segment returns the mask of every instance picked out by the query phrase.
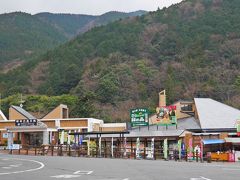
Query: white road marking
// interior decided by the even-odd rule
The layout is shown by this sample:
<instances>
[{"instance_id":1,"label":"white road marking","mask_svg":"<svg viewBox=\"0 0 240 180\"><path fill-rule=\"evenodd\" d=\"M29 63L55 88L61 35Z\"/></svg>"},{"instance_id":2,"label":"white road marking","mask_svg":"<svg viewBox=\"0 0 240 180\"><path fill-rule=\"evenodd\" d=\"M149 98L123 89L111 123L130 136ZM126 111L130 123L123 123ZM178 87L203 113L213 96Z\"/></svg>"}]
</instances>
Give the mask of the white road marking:
<instances>
[{"instance_id":1,"label":"white road marking","mask_svg":"<svg viewBox=\"0 0 240 180\"><path fill-rule=\"evenodd\" d=\"M201 178L190 178L190 180L212 180L207 178L206 178L202 176L199 177Z\"/></svg>"},{"instance_id":2,"label":"white road marking","mask_svg":"<svg viewBox=\"0 0 240 180\"><path fill-rule=\"evenodd\" d=\"M93 173L93 171L77 171L72 174L86 175L89 175Z\"/></svg>"},{"instance_id":3,"label":"white road marking","mask_svg":"<svg viewBox=\"0 0 240 180\"><path fill-rule=\"evenodd\" d=\"M28 172L40 170L40 169L44 168L45 165L41 162L39 161L24 159L13 158L11 159L6 159L9 160L15 160L26 161L33 162L41 165L37 168L29 169L20 171L10 172L0 173L0 176L3 175L15 174Z\"/></svg>"},{"instance_id":4,"label":"white road marking","mask_svg":"<svg viewBox=\"0 0 240 180\"><path fill-rule=\"evenodd\" d=\"M67 175L63 175L51 176L49 177L56 178L65 178L63 179L76 178L82 176L80 175L71 175L65 174Z\"/></svg>"},{"instance_id":5,"label":"white road marking","mask_svg":"<svg viewBox=\"0 0 240 180\"><path fill-rule=\"evenodd\" d=\"M222 170L235 171L240 171L240 168L236 169L238 168L222 168Z\"/></svg>"},{"instance_id":6,"label":"white road marking","mask_svg":"<svg viewBox=\"0 0 240 180\"><path fill-rule=\"evenodd\" d=\"M13 167L1 167L4 169L11 169Z\"/></svg>"},{"instance_id":7,"label":"white road marking","mask_svg":"<svg viewBox=\"0 0 240 180\"><path fill-rule=\"evenodd\" d=\"M8 165L11 167L18 167L22 165L23 164L18 164L14 165Z\"/></svg>"},{"instance_id":8,"label":"white road marking","mask_svg":"<svg viewBox=\"0 0 240 180\"><path fill-rule=\"evenodd\" d=\"M122 179L125 180L129 180L129 178L124 178L126 179Z\"/></svg>"}]
</instances>

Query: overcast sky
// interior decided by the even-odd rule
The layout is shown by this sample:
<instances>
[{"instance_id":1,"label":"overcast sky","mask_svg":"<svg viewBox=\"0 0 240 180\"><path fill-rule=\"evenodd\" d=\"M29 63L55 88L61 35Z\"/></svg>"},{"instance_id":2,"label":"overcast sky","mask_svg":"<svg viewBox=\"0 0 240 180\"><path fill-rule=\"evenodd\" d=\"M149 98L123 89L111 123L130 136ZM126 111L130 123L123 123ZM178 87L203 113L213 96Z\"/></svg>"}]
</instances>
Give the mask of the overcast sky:
<instances>
[{"instance_id":1,"label":"overcast sky","mask_svg":"<svg viewBox=\"0 0 240 180\"><path fill-rule=\"evenodd\" d=\"M19 11L35 14L41 12L63 13L86 14L90 14L97 15L102 14L109 11L116 11L129 12L139 10L155 11L158 7L162 8L163 7L167 7L173 4L180 2L182 0L0 0L0 14L5 13Z\"/></svg>"}]
</instances>

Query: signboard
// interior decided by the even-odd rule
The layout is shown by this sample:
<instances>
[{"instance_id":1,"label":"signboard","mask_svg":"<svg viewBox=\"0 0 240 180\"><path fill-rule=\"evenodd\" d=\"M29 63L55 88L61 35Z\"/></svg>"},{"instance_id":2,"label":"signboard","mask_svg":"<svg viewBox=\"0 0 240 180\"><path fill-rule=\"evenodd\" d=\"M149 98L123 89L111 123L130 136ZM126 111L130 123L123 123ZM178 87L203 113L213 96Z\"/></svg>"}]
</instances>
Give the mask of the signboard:
<instances>
[{"instance_id":1,"label":"signboard","mask_svg":"<svg viewBox=\"0 0 240 180\"><path fill-rule=\"evenodd\" d=\"M177 124L176 111L176 106L164 106L160 107L157 107L156 110L157 119L155 120L157 120L157 124L162 125L175 125Z\"/></svg>"},{"instance_id":2,"label":"signboard","mask_svg":"<svg viewBox=\"0 0 240 180\"><path fill-rule=\"evenodd\" d=\"M37 119L23 119L21 120L15 120L15 126L37 126L37 121L38 123Z\"/></svg>"},{"instance_id":3,"label":"signboard","mask_svg":"<svg viewBox=\"0 0 240 180\"><path fill-rule=\"evenodd\" d=\"M2 138L3 138L7 139L9 137L8 134L9 133L2 133ZM13 138L15 138L15 133L13 133Z\"/></svg>"},{"instance_id":4,"label":"signboard","mask_svg":"<svg viewBox=\"0 0 240 180\"><path fill-rule=\"evenodd\" d=\"M143 108L139 108L137 109L133 109L130 111L131 125L134 126L147 126L149 122L149 114L147 109Z\"/></svg>"}]
</instances>

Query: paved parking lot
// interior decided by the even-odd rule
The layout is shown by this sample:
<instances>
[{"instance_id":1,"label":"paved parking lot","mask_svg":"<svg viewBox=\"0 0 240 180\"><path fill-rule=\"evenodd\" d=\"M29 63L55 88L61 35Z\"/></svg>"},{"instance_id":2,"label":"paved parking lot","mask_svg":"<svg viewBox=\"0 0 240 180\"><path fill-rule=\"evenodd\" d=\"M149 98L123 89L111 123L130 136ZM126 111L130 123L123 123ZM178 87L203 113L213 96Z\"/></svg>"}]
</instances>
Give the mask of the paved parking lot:
<instances>
[{"instance_id":1,"label":"paved parking lot","mask_svg":"<svg viewBox=\"0 0 240 180\"><path fill-rule=\"evenodd\" d=\"M110 159L63 157L33 156L25 156L3 155L0 155L0 179L3 180L53 180L58 179L93 180L240 180L240 163L207 163L185 162L164 161L138 160Z\"/></svg>"}]
</instances>

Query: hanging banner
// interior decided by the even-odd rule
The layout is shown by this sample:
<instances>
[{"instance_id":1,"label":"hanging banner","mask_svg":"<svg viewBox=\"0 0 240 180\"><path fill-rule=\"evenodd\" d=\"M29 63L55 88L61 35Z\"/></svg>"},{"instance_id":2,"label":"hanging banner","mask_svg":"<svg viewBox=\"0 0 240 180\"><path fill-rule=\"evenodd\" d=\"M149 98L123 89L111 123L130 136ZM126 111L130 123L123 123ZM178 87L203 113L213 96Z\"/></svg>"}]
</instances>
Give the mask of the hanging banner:
<instances>
[{"instance_id":1,"label":"hanging banner","mask_svg":"<svg viewBox=\"0 0 240 180\"><path fill-rule=\"evenodd\" d=\"M89 157L90 155L90 144L91 140L89 135L89 138L87 142L88 155Z\"/></svg>"},{"instance_id":2,"label":"hanging banner","mask_svg":"<svg viewBox=\"0 0 240 180\"><path fill-rule=\"evenodd\" d=\"M178 142L178 150L179 156L179 160L181 160L182 148L182 139L179 139Z\"/></svg>"},{"instance_id":3,"label":"hanging banner","mask_svg":"<svg viewBox=\"0 0 240 180\"><path fill-rule=\"evenodd\" d=\"M71 131L69 131L67 136L67 144L70 145L71 141L71 135L70 137L69 133L71 133Z\"/></svg>"},{"instance_id":4,"label":"hanging banner","mask_svg":"<svg viewBox=\"0 0 240 180\"><path fill-rule=\"evenodd\" d=\"M114 149L113 136L112 138L111 149L111 154L113 158L114 156Z\"/></svg>"},{"instance_id":5,"label":"hanging banner","mask_svg":"<svg viewBox=\"0 0 240 180\"><path fill-rule=\"evenodd\" d=\"M127 138L125 136L124 141L124 157L128 156L127 155Z\"/></svg>"},{"instance_id":6,"label":"hanging banner","mask_svg":"<svg viewBox=\"0 0 240 180\"><path fill-rule=\"evenodd\" d=\"M154 138L152 138L151 143L150 156L151 159L154 159Z\"/></svg>"},{"instance_id":7,"label":"hanging banner","mask_svg":"<svg viewBox=\"0 0 240 180\"><path fill-rule=\"evenodd\" d=\"M203 140L201 138L200 145L200 158L203 159L203 153L204 149L203 146L204 148L203 144Z\"/></svg>"},{"instance_id":8,"label":"hanging banner","mask_svg":"<svg viewBox=\"0 0 240 180\"><path fill-rule=\"evenodd\" d=\"M189 139L188 150L188 158L191 159L192 159L193 155L193 152L191 151L193 151L192 138Z\"/></svg>"},{"instance_id":9,"label":"hanging banner","mask_svg":"<svg viewBox=\"0 0 240 180\"><path fill-rule=\"evenodd\" d=\"M141 139L137 138L136 145L136 158L141 158L140 155L140 140Z\"/></svg>"},{"instance_id":10,"label":"hanging banner","mask_svg":"<svg viewBox=\"0 0 240 180\"><path fill-rule=\"evenodd\" d=\"M131 109L130 112L131 125L134 127L135 126L147 126L149 123L149 114L148 109L143 108L139 108L137 109Z\"/></svg>"},{"instance_id":11,"label":"hanging banner","mask_svg":"<svg viewBox=\"0 0 240 180\"><path fill-rule=\"evenodd\" d=\"M164 159L168 159L168 142L167 138L165 139L164 140L164 144L163 149L164 155Z\"/></svg>"},{"instance_id":12,"label":"hanging banner","mask_svg":"<svg viewBox=\"0 0 240 180\"><path fill-rule=\"evenodd\" d=\"M99 154L101 158L102 149L101 151L102 148L101 145L101 136L99 139Z\"/></svg>"},{"instance_id":13,"label":"hanging banner","mask_svg":"<svg viewBox=\"0 0 240 180\"><path fill-rule=\"evenodd\" d=\"M64 144L64 131L60 131L62 132L59 134L60 138L59 136L60 142L60 144Z\"/></svg>"}]
</instances>

